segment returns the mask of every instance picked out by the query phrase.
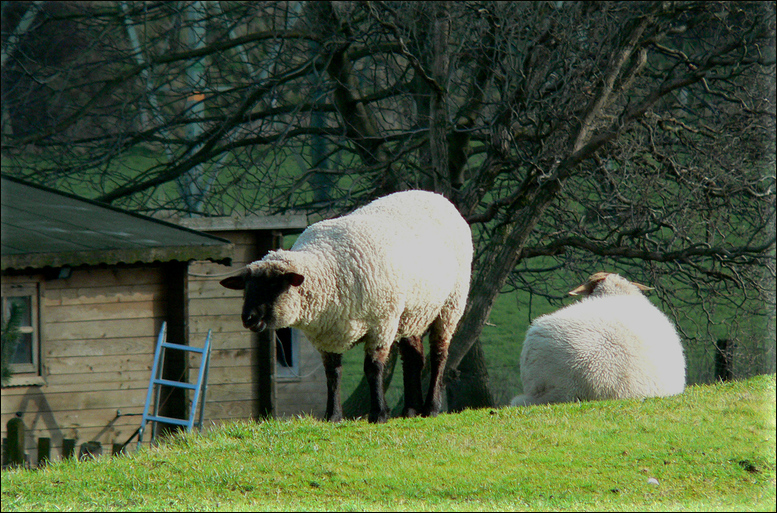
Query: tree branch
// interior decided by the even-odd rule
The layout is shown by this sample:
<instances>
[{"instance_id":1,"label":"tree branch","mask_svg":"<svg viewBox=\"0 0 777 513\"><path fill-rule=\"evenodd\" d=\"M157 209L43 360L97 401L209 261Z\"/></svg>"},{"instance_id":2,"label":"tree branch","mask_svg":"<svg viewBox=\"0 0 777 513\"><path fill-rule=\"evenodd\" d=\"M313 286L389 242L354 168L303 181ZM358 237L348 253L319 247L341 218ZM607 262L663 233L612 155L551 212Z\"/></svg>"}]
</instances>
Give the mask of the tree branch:
<instances>
[{"instance_id":1,"label":"tree branch","mask_svg":"<svg viewBox=\"0 0 777 513\"><path fill-rule=\"evenodd\" d=\"M525 247L524 252L524 258L530 258L540 256L553 256L563 254L570 247L584 250L597 256L658 262L688 262L695 258L709 259L714 258L722 261L733 262L745 256L767 257L766 252L774 247L777 240L774 236L766 240L761 244L753 246L712 247L706 244L697 243L689 245L679 250L669 251L650 251L627 246L615 245L607 241L594 241L575 236L557 239L548 244L541 246Z\"/></svg>"},{"instance_id":2,"label":"tree branch","mask_svg":"<svg viewBox=\"0 0 777 513\"><path fill-rule=\"evenodd\" d=\"M181 160L152 178L139 180L135 179L97 198L97 200L109 203L119 198L145 190L151 187L165 183L180 176L196 165L206 162L212 155L212 150L223 135L229 130L238 124L248 110L263 96L279 84L308 74L318 63L320 57L314 57L297 68L271 80L256 89L253 93L248 96L230 117L226 119L224 123L204 132L200 139L190 144L191 148L202 145L191 157ZM144 173L140 176L144 177L148 174Z\"/></svg>"}]
</instances>

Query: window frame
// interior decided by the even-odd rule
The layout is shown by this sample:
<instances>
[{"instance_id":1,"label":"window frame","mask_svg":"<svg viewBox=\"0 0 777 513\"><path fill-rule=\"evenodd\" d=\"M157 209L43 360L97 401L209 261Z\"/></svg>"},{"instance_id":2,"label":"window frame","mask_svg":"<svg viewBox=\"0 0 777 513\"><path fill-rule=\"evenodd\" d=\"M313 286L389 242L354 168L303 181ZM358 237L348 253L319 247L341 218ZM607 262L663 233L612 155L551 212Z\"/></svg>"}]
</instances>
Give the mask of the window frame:
<instances>
[{"instance_id":1,"label":"window frame","mask_svg":"<svg viewBox=\"0 0 777 513\"><path fill-rule=\"evenodd\" d=\"M31 363L10 363L9 368L12 374L10 380L2 387L43 385L41 358L40 315L41 294L40 289L40 281L14 284L3 284L0 290L2 301L0 305L2 309L4 321L6 312L8 298L23 297L30 298L30 326L20 326L20 331L31 335Z\"/></svg>"}]
</instances>

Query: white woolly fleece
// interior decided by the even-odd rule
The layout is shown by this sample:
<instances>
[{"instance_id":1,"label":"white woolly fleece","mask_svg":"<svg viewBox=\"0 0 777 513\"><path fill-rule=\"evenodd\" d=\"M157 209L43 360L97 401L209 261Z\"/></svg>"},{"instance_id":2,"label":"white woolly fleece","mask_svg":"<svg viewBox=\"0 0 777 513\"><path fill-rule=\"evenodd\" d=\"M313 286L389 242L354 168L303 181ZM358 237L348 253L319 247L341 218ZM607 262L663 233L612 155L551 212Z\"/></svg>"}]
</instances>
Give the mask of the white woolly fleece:
<instances>
[{"instance_id":1,"label":"white woolly fleece","mask_svg":"<svg viewBox=\"0 0 777 513\"><path fill-rule=\"evenodd\" d=\"M452 335L464 310L468 293L473 249L470 228L453 205L443 195L416 190L396 193L383 197L345 216L312 224L302 233L291 249L270 252L264 259L250 265L280 265L305 276L302 285L290 289L283 299L278 314L284 324L302 329L316 348L322 351L343 353L364 337L368 349L389 346L401 337L422 335L435 320L443 332Z\"/></svg>"},{"instance_id":2,"label":"white woolly fleece","mask_svg":"<svg viewBox=\"0 0 777 513\"><path fill-rule=\"evenodd\" d=\"M672 322L647 299L636 286L616 274L611 274L596 287L590 296L577 303L536 319L527 332L521 355L521 374L525 395L513 398L512 405L518 405L608 399L667 396L683 393L685 385L685 361L682 345Z\"/></svg>"}]
</instances>

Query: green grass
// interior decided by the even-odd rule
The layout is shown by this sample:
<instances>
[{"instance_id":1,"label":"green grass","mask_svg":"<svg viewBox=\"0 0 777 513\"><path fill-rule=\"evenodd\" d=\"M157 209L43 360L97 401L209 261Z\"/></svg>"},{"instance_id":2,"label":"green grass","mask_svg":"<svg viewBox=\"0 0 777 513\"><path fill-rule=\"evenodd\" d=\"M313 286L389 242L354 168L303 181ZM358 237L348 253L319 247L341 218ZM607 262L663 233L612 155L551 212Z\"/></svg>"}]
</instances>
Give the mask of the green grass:
<instances>
[{"instance_id":1,"label":"green grass","mask_svg":"<svg viewBox=\"0 0 777 513\"><path fill-rule=\"evenodd\" d=\"M158 447L122 457L86 462L57 462L42 470L7 470L2 473L2 511L77 510L422 510L775 510L775 375L731 383L690 387L684 394L672 398L474 410L427 419L394 419L383 425L370 425L362 420L331 424L308 418L229 424L202 434L186 434Z\"/></svg>"}]
</instances>

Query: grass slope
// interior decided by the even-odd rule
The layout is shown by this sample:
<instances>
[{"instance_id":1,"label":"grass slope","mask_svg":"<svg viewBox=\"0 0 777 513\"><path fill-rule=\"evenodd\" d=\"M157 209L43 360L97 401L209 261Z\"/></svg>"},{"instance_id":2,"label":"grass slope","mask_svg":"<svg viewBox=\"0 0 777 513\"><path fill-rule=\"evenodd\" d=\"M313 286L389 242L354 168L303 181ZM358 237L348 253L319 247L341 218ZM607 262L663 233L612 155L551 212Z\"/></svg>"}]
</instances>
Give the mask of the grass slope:
<instances>
[{"instance_id":1,"label":"grass slope","mask_svg":"<svg viewBox=\"0 0 777 513\"><path fill-rule=\"evenodd\" d=\"M42 470L7 470L2 473L2 511L85 510L424 510L775 510L775 375L731 383L690 387L684 394L671 398L476 410L429 419L395 419L384 425L370 425L362 420L331 424L308 418L225 425L203 434L189 433L156 448L126 456L87 462L57 462Z\"/></svg>"}]
</instances>

